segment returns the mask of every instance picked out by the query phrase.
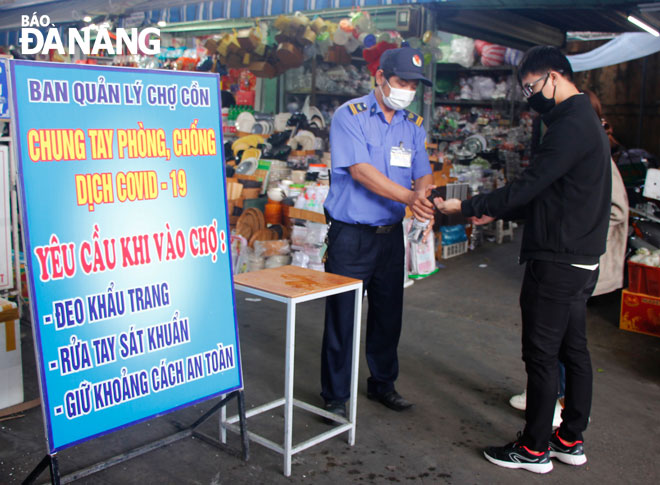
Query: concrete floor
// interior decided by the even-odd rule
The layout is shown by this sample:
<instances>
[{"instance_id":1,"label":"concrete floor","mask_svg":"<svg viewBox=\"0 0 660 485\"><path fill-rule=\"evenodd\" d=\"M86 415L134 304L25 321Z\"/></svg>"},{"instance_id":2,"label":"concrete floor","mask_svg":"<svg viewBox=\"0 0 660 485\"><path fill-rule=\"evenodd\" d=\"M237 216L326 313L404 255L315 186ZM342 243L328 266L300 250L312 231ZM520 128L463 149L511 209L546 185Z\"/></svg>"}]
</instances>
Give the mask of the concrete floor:
<instances>
[{"instance_id":1,"label":"concrete floor","mask_svg":"<svg viewBox=\"0 0 660 485\"><path fill-rule=\"evenodd\" d=\"M510 442L523 426L523 414L507 405L509 397L524 390L525 376L520 354L520 323L517 299L523 268L516 264L519 241L498 246L488 243L474 252L446 261L446 267L430 278L418 282L406 290L403 333L399 349L401 370L397 386L400 393L417 404L412 410L399 414L365 398L367 367L362 356L360 374L357 441L354 447L347 446L345 434L296 455L290 479L282 476L282 457L256 444L251 445L251 459L246 463L197 439L186 439L78 481L82 484L266 484L297 483L331 484L348 483L462 484L559 483L660 483L660 339L618 330L619 294L599 298L589 306L588 327L594 372L594 398L591 427L585 434L588 463L580 468L557 463L548 477L493 466L482 457L482 447ZM250 302L239 292L237 300L247 406L251 407L283 395L284 305L268 301ZM64 474L176 431L173 422L190 424L213 404L209 401L60 452L60 468ZM45 454L41 412L37 407L22 417L0 423L0 484L20 483ZM312 302L298 306L295 396L319 404L319 353L323 322L323 302ZM26 401L38 396L32 340L29 327L22 327ZM249 428L277 440L283 420L279 409L248 421ZM315 417L298 410L293 442L304 440L311 432L326 429ZM203 429L210 434L216 432L217 420L213 418ZM238 449L238 437L230 435L230 444Z\"/></svg>"}]
</instances>

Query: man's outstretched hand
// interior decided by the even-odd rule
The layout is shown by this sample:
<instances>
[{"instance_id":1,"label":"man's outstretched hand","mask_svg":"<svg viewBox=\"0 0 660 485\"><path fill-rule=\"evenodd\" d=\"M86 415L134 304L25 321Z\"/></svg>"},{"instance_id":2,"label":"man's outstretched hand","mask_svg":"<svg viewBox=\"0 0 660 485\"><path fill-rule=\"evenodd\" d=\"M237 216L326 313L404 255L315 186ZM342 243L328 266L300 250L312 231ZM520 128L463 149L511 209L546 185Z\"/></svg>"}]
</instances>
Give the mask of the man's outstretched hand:
<instances>
[{"instance_id":1,"label":"man's outstretched hand","mask_svg":"<svg viewBox=\"0 0 660 485\"><path fill-rule=\"evenodd\" d=\"M434 203L437 209L442 213L446 215L461 213L461 201L458 199L451 199L445 200L440 197L434 199Z\"/></svg>"}]
</instances>

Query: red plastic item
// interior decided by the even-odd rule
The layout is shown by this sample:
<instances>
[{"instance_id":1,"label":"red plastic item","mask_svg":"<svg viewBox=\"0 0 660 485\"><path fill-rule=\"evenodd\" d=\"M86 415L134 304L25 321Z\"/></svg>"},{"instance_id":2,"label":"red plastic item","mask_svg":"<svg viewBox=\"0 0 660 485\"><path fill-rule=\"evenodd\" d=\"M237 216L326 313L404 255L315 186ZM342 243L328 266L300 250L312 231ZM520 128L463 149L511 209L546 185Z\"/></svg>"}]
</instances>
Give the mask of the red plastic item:
<instances>
[{"instance_id":1,"label":"red plastic item","mask_svg":"<svg viewBox=\"0 0 660 485\"><path fill-rule=\"evenodd\" d=\"M628 261L629 291L637 293L660 297L660 268L649 266L642 264Z\"/></svg>"},{"instance_id":2,"label":"red plastic item","mask_svg":"<svg viewBox=\"0 0 660 485\"><path fill-rule=\"evenodd\" d=\"M369 48L363 49L363 57L368 63L367 67L373 77L376 73L379 67L380 59L381 55L387 50L397 48L397 44L389 43L382 41Z\"/></svg>"},{"instance_id":3,"label":"red plastic item","mask_svg":"<svg viewBox=\"0 0 660 485\"><path fill-rule=\"evenodd\" d=\"M481 54L481 61L482 65L491 67L495 66L499 66L504 63L504 59L506 48L502 46L493 44L488 44L483 47Z\"/></svg>"},{"instance_id":4,"label":"red plastic item","mask_svg":"<svg viewBox=\"0 0 660 485\"><path fill-rule=\"evenodd\" d=\"M255 91L247 91L239 90L236 94L236 105L245 105L254 106L255 102Z\"/></svg>"}]
</instances>

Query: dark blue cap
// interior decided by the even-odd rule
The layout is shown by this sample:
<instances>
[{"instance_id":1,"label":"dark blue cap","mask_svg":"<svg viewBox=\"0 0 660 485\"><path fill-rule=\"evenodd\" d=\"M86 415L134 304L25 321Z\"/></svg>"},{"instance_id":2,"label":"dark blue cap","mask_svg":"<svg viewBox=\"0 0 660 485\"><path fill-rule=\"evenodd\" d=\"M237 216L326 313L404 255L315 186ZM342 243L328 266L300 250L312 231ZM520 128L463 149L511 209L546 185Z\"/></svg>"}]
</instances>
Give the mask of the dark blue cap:
<instances>
[{"instance_id":1,"label":"dark blue cap","mask_svg":"<svg viewBox=\"0 0 660 485\"><path fill-rule=\"evenodd\" d=\"M380 68L387 74L393 74L404 80L419 80L427 86L433 85L430 80L424 76L423 67L423 56L420 50L409 47L401 47L403 48L392 49L385 51L380 58Z\"/></svg>"}]
</instances>

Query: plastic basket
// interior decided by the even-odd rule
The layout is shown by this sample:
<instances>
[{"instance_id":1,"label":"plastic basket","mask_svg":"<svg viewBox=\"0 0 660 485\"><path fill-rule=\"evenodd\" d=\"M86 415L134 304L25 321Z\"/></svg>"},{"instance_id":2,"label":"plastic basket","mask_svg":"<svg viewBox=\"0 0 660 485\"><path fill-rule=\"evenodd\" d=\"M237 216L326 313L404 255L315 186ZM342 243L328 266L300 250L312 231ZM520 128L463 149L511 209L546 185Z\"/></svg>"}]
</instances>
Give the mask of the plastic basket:
<instances>
[{"instance_id":1,"label":"plastic basket","mask_svg":"<svg viewBox=\"0 0 660 485\"><path fill-rule=\"evenodd\" d=\"M468 251L468 241L461 242L448 245L442 245L442 259L447 259L464 254Z\"/></svg>"},{"instance_id":2,"label":"plastic basket","mask_svg":"<svg viewBox=\"0 0 660 485\"><path fill-rule=\"evenodd\" d=\"M628 262L629 289L631 292L644 294L652 296L660 297L660 268L629 261Z\"/></svg>"}]
</instances>

